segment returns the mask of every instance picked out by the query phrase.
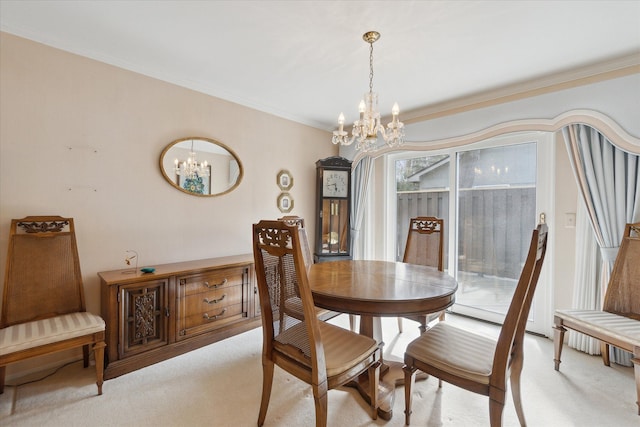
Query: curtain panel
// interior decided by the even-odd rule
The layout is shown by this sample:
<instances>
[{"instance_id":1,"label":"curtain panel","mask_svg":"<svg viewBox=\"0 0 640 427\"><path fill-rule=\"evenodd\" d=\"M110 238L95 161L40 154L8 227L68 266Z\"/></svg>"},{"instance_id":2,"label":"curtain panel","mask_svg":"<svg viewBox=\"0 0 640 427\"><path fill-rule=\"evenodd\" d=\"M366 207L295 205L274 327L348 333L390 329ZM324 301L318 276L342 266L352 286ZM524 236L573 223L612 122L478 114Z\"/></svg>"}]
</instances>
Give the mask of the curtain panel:
<instances>
[{"instance_id":1,"label":"curtain panel","mask_svg":"<svg viewBox=\"0 0 640 427\"><path fill-rule=\"evenodd\" d=\"M352 197L351 216L350 220L351 224L351 245L353 253L353 259L362 259L364 250L362 239L360 239L360 232L363 221L366 208L367 195L372 166L372 159L369 155L361 159L354 168L352 172Z\"/></svg>"},{"instance_id":2,"label":"curtain panel","mask_svg":"<svg viewBox=\"0 0 640 427\"><path fill-rule=\"evenodd\" d=\"M625 224L640 221L640 156L618 148L594 128L583 124L572 124L562 129L571 164L581 196L580 208L577 215L576 270L573 299L573 308L582 309L601 309L614 262L617 254ZM569 346L591 354L600 354L599 346L596 341L579 333L571 333L569 340ZM630 366L631 354L612 347L611 360L617 363Z\"/></svg>"}]
</instances>

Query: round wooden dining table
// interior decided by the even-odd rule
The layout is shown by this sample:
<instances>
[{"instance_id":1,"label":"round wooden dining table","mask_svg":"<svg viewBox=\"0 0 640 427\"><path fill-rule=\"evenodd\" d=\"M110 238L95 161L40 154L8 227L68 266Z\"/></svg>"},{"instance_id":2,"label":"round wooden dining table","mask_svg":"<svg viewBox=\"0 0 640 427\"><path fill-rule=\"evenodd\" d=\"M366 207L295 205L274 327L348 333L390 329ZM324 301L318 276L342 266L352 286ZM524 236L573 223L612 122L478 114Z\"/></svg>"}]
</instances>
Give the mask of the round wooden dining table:
<instances>
[{"instance_id":1,"label":"round wooden dining table","mask_svg":"<svg viewBox=\"0 0 640 427\"><path fill-rule=\"evenodd\" d=\"M382 335L380 317L413 315L435 313L443 310L455 303L455 295L458 285L454 278L436 268L399 262L363 260L345 260L313 264L309 270L308 277L314 300L316 306L339 312L360 315L360 333L375 338L378 342L382 342ZM387 420L391 419L397 378L384 378L392 368L396 373L402 364L398 362L383 361L380 376L380 386L378 396L380 417ZM367 374L353 384L364 398L369 402Z\"/></svg>"}]
</instances>

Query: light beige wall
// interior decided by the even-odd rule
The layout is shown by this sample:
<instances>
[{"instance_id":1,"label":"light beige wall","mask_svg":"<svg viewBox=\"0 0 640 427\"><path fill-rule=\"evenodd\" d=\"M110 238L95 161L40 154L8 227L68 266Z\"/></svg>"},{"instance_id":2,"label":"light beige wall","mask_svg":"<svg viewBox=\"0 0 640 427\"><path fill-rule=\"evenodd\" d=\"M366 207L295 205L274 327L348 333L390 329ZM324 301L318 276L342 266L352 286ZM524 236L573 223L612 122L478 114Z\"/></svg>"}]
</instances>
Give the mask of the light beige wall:
<instances>
[{"instance_id":1,"label":"light beige wall","mask_svg":"<svg viewBox=\"0 0 640 427\"><path fill-rule=\"evenodd\" d=\"M4 272L10 219L33 215L55 214L75 218L88 309L99 313L99 271L124 268L125 249L139 252L140 266L251 252L251 224L263 218L275 218L282 215L275 204L280 191L275 181L279 170L288 169L294 178L294 185L290 192L295 202L293 213L305 217L310 228L314 226L315 161L338 154L328 133L154 79L3 33L0 37L0 268ZM229 147L239 156L244 168L244 179L236 190L220 197L206 198L187 195L170 186L159 171L159 155L171 141L188 136L201 136L216 139Z\"/></svg>"}]
</instances>

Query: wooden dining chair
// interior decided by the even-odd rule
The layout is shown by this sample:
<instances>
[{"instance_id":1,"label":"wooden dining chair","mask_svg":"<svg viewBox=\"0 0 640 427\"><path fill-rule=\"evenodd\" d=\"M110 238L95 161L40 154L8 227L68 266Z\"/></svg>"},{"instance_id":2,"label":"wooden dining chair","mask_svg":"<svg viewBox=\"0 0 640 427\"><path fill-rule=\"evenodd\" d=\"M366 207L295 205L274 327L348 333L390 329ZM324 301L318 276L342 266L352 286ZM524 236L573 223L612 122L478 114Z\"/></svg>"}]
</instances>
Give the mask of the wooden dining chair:
<instances>
[{"instance_id":1,"label":"wooden dining chair","mask_svg":"<svg viewBox=\"0 0 640 427\"><path fill-rule=\"evenodd\" d=\"M465 389L489 397L489 407L490 425L493 427L502 426L502 415L506 399L507 381L511 382L512 394L519 422L522 426L526 425L521 399L520 386L520 378L523 365L523 342L526 323L546 251L547 239L547 225L541 222L533 232L528 254L499 335L497 340L452 325L448 322L440 322L409 344L404 355L405 395L405 423L409 426L412 409L412 391L416 374L418 370Z\"/></svg>"},{"instance_id":2,"label":"wooden dining chair","mask_svg":"<svg viewBox=\"0 0 640 427\"><path fill-rule=\"evenodd\" d=\"M265 420L271 393L275 365L311 385L315 402L316 426L327 426L327 394L329 390L349 382L364 373L368 374L371 397L370 406L372 420L377 418L379 374L381 362L381 345L373 339L318 320L308 280L297 227L288 225L282 221L263 221L253 225L253 248L257 282L260 299L263 330L263 349L262 353L263 375L262 396L257 426L262 426ZM302 319L286 315L280 317L280 293L287 292L287 288L300 295L304 315Z\"/></svg>"},{"instance_id":3,"label":"wooden dining chair","mask_svg":"<svg viewBox=\"0 0 640 427\"><path fill-rule=\"evenodd\" d=\"M443 259L443 244L444 220L436 217L416 217L410 219L408 234L403 259L404 263L416 264L435 267L444 272ZM411 316L404 316L405 318L416 321L420 324L420 330L422 334L425 331L428 324L438 318L443 321L445 317L445 312ZM398 329L400 333L403 331L402 317L398 317Z\"/></svg>"},{"instance_id":4,"label":"wooden dining chair","mask_svg":"<svg viewBox=\"0 0 640 427\"><path fill-rule=\"evenodd\" d=\"M313 258L303 218L298 216L291 215L278 218L279 221L282 221L291 226L297 227L305 266L308 269L313 263ZM285 309L280 311L282 316L286 312L290 315L298 318L302 318L303 314L302 304L299 295L293 294L287 294L283 293L281 296L281 305ZM342 313L316 307L316 312L319 319L323 321L329 320L337 316Z\"/></svg>"},{"instance_id":5,"label":"wooden dining chair","mask_svg":"<svg viewBox=\"0 0 640 427\"><path fill-rule=\"evenodd\" d=\"M4 389L6 366L12 363L42 355L82 347L85 369L89 364L89 349L93 350L95 358L96 381L98 394L102 394L105 340L105 321L99 316L86 312L83 287L73 219L56 216L32 216L11 221L0 325L0 394Z\"/></svg>"}]
</instances>

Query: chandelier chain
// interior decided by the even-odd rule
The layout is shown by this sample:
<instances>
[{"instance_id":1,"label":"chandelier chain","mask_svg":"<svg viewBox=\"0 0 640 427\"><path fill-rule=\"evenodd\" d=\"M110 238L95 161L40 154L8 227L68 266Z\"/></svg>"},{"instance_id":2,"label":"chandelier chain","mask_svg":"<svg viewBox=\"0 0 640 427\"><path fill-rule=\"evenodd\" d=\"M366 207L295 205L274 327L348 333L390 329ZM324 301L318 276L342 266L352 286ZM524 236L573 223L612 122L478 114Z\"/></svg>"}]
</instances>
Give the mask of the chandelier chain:
<instances>
[{"instance_id":1,"label":"chandelier chain","mask_svg":"<svg viewBox=\"0 0 640 427\"><path fill-rule=\"evenodd\" d=\"M369 86L369 92L372 93L373 91L373 78L374 74L373 69L373 42L370 42L370 72L369 77L370 81Z\"/></svg>"}]
</instances>

